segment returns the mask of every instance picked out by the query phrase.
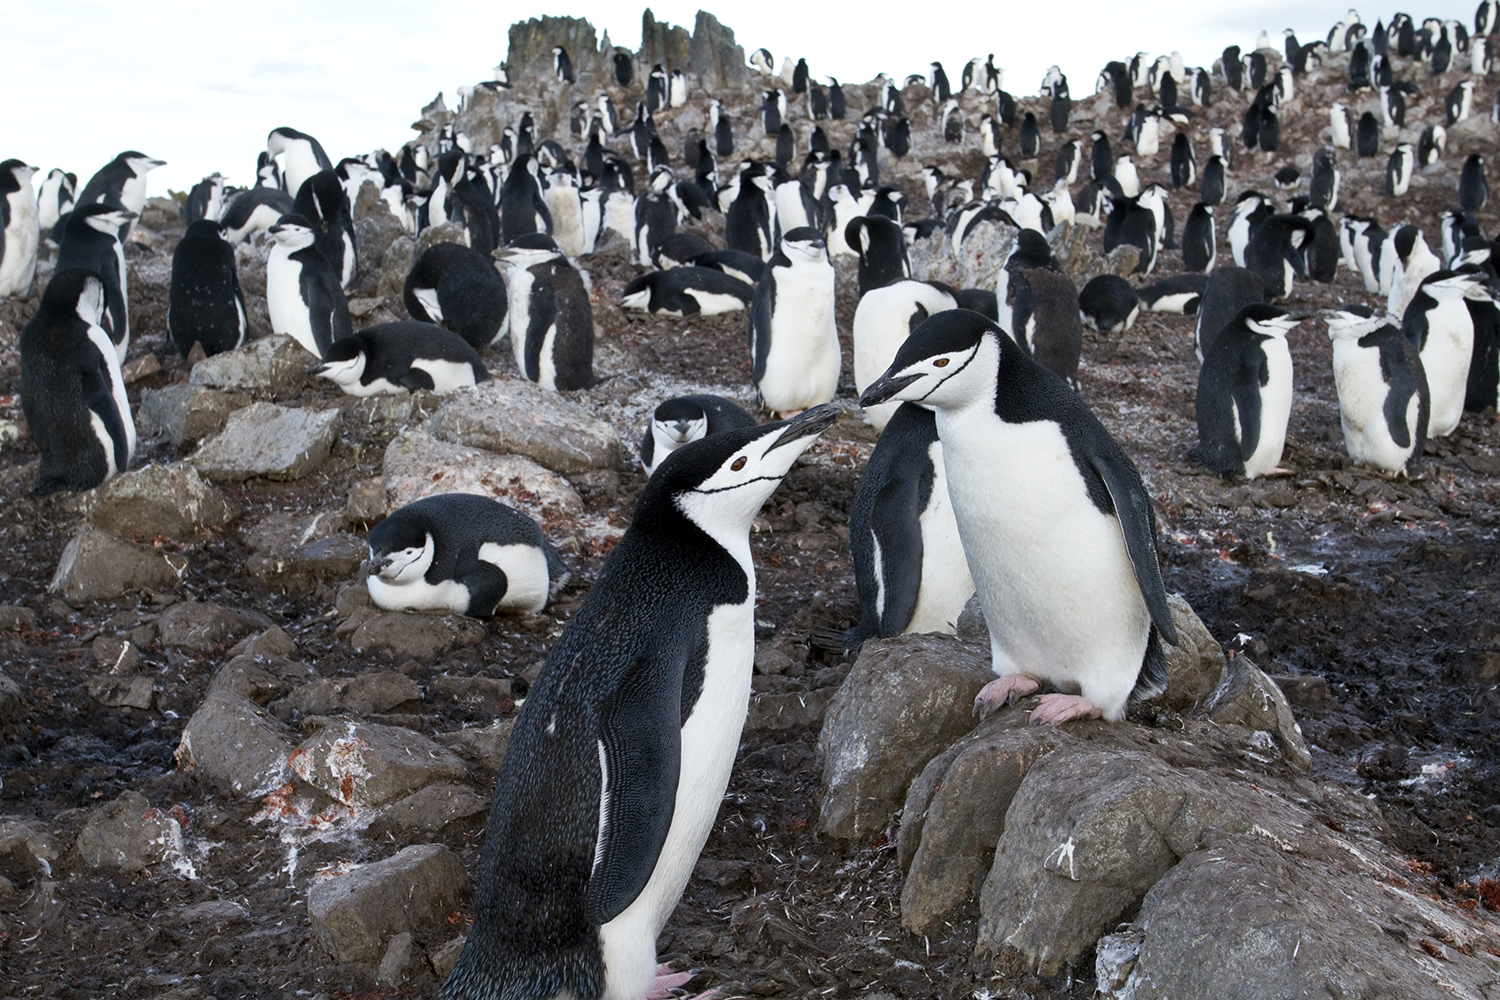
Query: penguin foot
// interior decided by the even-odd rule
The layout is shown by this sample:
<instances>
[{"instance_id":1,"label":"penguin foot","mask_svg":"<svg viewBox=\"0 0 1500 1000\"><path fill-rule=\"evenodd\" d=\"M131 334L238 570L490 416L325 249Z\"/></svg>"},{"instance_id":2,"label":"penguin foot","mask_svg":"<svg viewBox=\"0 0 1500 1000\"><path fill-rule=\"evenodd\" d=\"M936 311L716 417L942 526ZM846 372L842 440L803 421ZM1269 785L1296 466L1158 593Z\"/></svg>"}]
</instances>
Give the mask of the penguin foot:
<instances>
[{"instance_id":1,"label":"penguin foot","mask_svg":"<svg viewBox=\"0 0 1500 1000\"><path fill-rule=\"evenodd\" d=\"M1041 696L1040 703L1030 716L1029 723L1033 725L1049 724L1055 726L1074 719L1093 719L1102 717L1102 710L1083 696L1052 693Z\"/></svg>"},{"instance_id":2,"label":"penguin foot","mask_svg":"<svg viewBox=\"0 0 1500 1000\"><path fill-rule=\"evenodd\" d=\"M644 1000L668 1000L681 997L685 1000L710 1000L719 994L716 988L692 997L685 997L681 988L698 974L696 970L679 973L673 973L669 964L659 964L656 969L656 975L645 994Z\"/></svg>"},{"instance_id":3,"label":"penguin foot","mask_svg":"<svg viewBox=\"0 0 1500 1000\"><path fill-rule=\"evenodd\" d=\"M990 682L983 687L976 697L973 712L982 720L1000 708L1036 691L1040 688L1040 681L1026 674L1009 674Z\"/></svg>"}]
</instances>

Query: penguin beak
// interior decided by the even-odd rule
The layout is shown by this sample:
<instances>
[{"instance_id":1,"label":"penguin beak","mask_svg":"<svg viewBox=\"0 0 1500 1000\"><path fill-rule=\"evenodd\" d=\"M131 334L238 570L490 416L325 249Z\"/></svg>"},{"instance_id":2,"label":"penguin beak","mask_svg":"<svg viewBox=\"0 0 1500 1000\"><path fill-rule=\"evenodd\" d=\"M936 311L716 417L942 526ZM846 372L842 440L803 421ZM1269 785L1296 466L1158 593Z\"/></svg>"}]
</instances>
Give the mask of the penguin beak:
<instances>
[{"instance_id":1,"label":"penguin beak","mask_svg":"<svg viewBox=\"0 0 1500 1000\"><path fill-rule=\"evenodd\" d=\"M921 378L921 374L895 375L887 373L873 383L861 394L859 402L862 407L868 407L890 400L908 386Z\"/></svg>"},{"instance_id":2,"label":"penguin beak","mask_svg":"<svg viewBox=\"0 0 1500 1000\"><path fill-rule=\"evenodd\" d=\"M308 369L307 374L310 377L315 377L323 374L328 367L326 363L321 363Z\"/></svg>"},{"instance_id":3,"label":"penguin beak","mask_svg":"<svg viewBox=\"0 0 1500 1000\"><path fill-rule=\"evenodd\" d=\"M783 431L768 451L774 450L790 443L818 435L836 421L840 413L840 408L832 403L826 403L809 409L784 422Z\"/></svg>"}]
</instances>

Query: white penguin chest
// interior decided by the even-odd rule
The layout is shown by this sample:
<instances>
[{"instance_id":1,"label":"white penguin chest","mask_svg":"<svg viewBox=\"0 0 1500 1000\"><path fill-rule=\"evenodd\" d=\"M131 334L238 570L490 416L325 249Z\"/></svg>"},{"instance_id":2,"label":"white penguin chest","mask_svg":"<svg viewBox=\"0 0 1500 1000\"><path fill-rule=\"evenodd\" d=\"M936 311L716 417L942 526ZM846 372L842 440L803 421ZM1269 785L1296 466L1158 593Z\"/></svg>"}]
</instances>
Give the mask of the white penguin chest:
<instances>
[{"instance_id":1,"label":"white penguin chest","mask_svg":"<svg viewBox=\"0 0 1500 1000\"><path fill-rule=\"evenodd\" d=\"M779 412L799 410L830 401L836 391L841 359L834 314L834 274L831 266L776 269L776 297L770 320L770 340L763 374L758 386L768 407Z\"/></svg>"},{"instance_id":2,"label":"white penguin chest","mask_svg":"<svg viewBox=\"0 0 1500 1000\"><path fill-rule=\"evenodd\" d=\"M1364 348L1352 342L1337 339L1333 344L1333 364L1340 409L1341 425L1349 456L1358 463L1369 464L1391 471L1399 470L1414 451L1416 410L1419 405L1418 395L1414 392L1405 418L1409 444L1405 448L1396 443L1387 422L1384 407L1390 388L1381 373L1378 348Z\"/></svg>"},{"instance_id":3,"label":"white penguin chest","mask_svg":"<svg viewBox=\"0 0 1500 1000\"><path fill-rule=\"evenodd\" d=\"M1286 342L1279 338L1273 338L1261 344L1266 359L1268 376L1266 383L1259 389L1261 401L1259 435L1255 449L1245 461L1245 474L1249 479L1265 475L1275 468L1283 453L1292 397L1292 363Z\"/></svg>"},{"instance_id":4,"label":"white penguin chest","mask_svg":"<svg viewBox=\"0 0 1500 1000\"><path fill-rule=\"evenodd\" d=\"M40 235L36 206L28 196L29 190L20 190L8 196L10 219L5 231L4 255L0 259L0 295L23 293L31 282L35 267Z\"/></svg>"},{"instance_id":5,"label":"white penguin chest","mask_svg":"<svg viewBox=\"0 0 1500 1000\"><path fill-rule=\"evenodd\" d=\"M955 634L958 616L975 589L959 534L947 483L942 444L936 440L927 449L935 471L932 494L919 519L923 548L919 595L907 632Z\"/></svg>"},{"instance_id":6,"label":"white penguin chest","mask_svg":"<svg viewBox=\"0 0 1500 1000\"><path fill-rule=\"evenodd\" d=\"M550 582L545 553L535 545L487 542L480 545L478 558L498 568L507 575L506 591L498 606L504 608L517 608L536 613L545 606L550 590Z\"/></svg>"},{"instance_id":7,"label":"white penguin chest","mask_svg":"<svg viewBox=\"0 0 1500 1000\"><path fill-rule=\"evenodd\" d=\"M313 335L308 307L302 296L301 283L301 266L290 258L290 252L278 244L272 251L267 263L266 275L267 307L274 333L291 336L315 355L320 353Z\"/></svg>"},{"instance_id":8,"label":"white penguin chest","mask_svg":"<svg viewBox=\"0 0 1500 1000\"><path fill-rule=\"evenodd\" d=\"M1462 416L1469 367L1472 360L1473 334L1472 320L1463 299L1442 302L1428 312L1428 336L1420 354L1429 384L1431 404L1429 434L1433 437L1447 436L1456 428Z\"/></svg>"}]
</instances>

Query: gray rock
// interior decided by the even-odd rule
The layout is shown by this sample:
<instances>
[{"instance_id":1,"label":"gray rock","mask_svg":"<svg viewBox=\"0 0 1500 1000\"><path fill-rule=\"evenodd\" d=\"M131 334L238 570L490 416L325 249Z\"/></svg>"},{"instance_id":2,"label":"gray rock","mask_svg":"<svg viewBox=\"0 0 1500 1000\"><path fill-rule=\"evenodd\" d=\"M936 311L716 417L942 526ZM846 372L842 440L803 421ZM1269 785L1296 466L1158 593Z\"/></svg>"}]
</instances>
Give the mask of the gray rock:
<instances>
[{"instance_id":1,"label":"gray rock","mask_svg":"<svg viewBox=\"0 0 1500 1000\"><path fill-rule=\"evenodd\" d=\"M380 267L380 274L375 291L377 295L389 298L399 298L402 294L406 280L416 258L416 241L412 236L398 235L386 247Z\"/></svg>"},{"instance_id":2,"label":"gray rock","mask_svg":"<svg viewBox=\"0 0 1500 1000\"><path fill-rule=\"evenodd\" d=\"M1228 663L1228 678L1213 695L1209 710L1210 719L1221 725L1237 725L1256 731L1269 732L1286 761L1304 773L1311 770L1311 757L1299 725L1281 688L1243 654Z\"/></svg>"},{"instance_id":3,"label":"gray rock","mask_svg":"<svg viewBox=\"0 0 1500 1000\"><path fill-rule=\"evenodd\" d=\"M1492 926L1410 885L1411 875L1377 845L1363 844L1358 850L1304 851L1301 844L1281 844L1271 837L1248 833L1226 838L1188 856L1149 891L1136 922L1126 932L1100 940L1099 963L1110 962L1099 982L1102 997L1160 1000L1170 997L1398 997L1425 1000L1486 996L1496 981Z\"/></svg>"},{"instance_id":4,"label":"gray rock","mask_svg":"<svg viewBox=\"0 0 1500 1000\"><path fill-rule=\"evenodd\" d=\"M466 773L462 762L454 754L418 733L402 728L350 721L325 727L302 744L291 760L291 769L302 780L344 804L357 808L379 806L406 796L431 783L461 781Z\"/></svg>"},{"instance_id":5,"label":"gray rock","mask_svg":"<svg viewBox=\"0 0 1500 1000\"><path fill-rule=\"evenodd\" d=\"M735 43L734 32L720 23L717 18L705 11L698 10L689 46L687 72L695 78L699 86L711 93L738 90L748 82L750 73L743 47Z\"/></svg>"},{"instance_id":6,"label":"gray rock","mask_svg":"<svg viewBox=\"0 0 1500 1000\"><path fill-rule=\"evenodd\" d=\"M61 856L63 849L61 843L51 834L39 826L35 820L15 817L0 818L0 858L11 859L5 868L14 874L16 870L47 876L52 875L52 864Z\"/></svg>"},{"instance_id":7,"label":"gray rock","mask_svg":"<svg viewBox=\"0 0 1500 1000\"><path fill-rule=\"evenodd\" d=\"M250 914L243 906L233 900L220 898L186 905L166 914L167 921L176 926L190 929L205 936L222 933L232 929L248 926L251 922Z\"/></svg>"},{"instance_id":8,"label":"gray rock","mask_svg":"<svg viewBox=\"0 0 1500 1000\"><path fill-rule=\"evenodd\" d=\"M489 496L537 516L550 508L569 516L583 513L583 502L568 480L527 458L516 455L499 455L485 450L448 443L421 431L408 431L393 439L385 452L382 473L393 509L430 495L458 492Z\"/></svg>"},{"instance_id":9,"label":"gray rock","mask_svg":"<svg viewBox=\"0 0 1500 1000\"><path fill-rule=\"evenodd\" d=\"M288 658L296 656L297 650L295 643L282 629L274 625L255 635L242 640L230 649L231 658L240 656Z\"/></svg>"},{"instance_id":10,"label":"gray rock","mask_svg":"<svg viewBox=\"0 0 1500 1000\"><path fill-rule=\"evenodd\" d=\"M885 828L889 814L903 802L908 785L928 761L973 725L973 700L990 677L988 649L937 635L902 635L889 640L866 642L858 659L829 706L819 740L822 782L819 828L823 833L842 838L865 837Z\"/></svg>"},{"instance_id":11,"label":"gray rock","mask_svg":"<svg viewBox=\"0 0 1500 1000\"><path fill-rule=\"evenodd\" d=\"M956 623L957 634L960 639L983 639L987 645L989 638L989 634L982 607L977 592L967 601Z\"/></svg>"},{"instance_id":12,"label":"gray rock","mask_svg":"<svg viewBox=\"0 0 1500 1000\"><path fill-rule=\"evenodd\" d=\"M364 428L392 432L423 424L438 410L447 397L425 390L399 395L380 395L362 398L346 397L341 400L344 426L350 428ZM404 312L400 318L406 319Z\"/></svg>"},{"instance_id":13,"label":"gray rock","mask_svg":"<svg viewBox=\"0 0 1500 1000\"><path fill-rule=\"evenodd\" d=\"M423 661L431 660L454 648L478 645L487 634L484 625L476 620L454 615L438 615L406 611L385 612L370 607L358 609L336 629L337 634L348 641L358 654L384 654L399 662L408 658Z\"/></svg>"},{"instance_id":14,"label":"gray rock","mask_svg":"<svg viewBox=\"0 0 1500 1000\"><path fill-rule=\"evenodd\" d=\"M116 708L127 707L145 710L150 708L154 692L154 679L145 675L109 675L90 676L86 683L86 689L91 698L103 706Z\"/></svg>"},{"instance_id":15,"label":"gray rock","mask_svg":"<svg viewBox=\"0 0 1500 1000\"><path fill-rule=\"evenodd\" d=\"M1096 231L1081 225L1061 225L1048 234L1048 241L1067 274L1079 288L1092 278L1101 274L1111 274L1128 279L1139 263L1140 252L1137 247L1126 245L1118 246L1106 256L1101 254L1097 248L1101 245L1095 235Z\"/></svg>"},{"instance_id":16,"label":"gray rock","mask_svg":"<svg viewBox=\"0 0 1500 1000\"><path fill-rule=\"evenodd\" d=\"M315 511L272 511L243 533L244 542L254 551L281 554L289 553L300 546L336 535L344 530L345 522L341 511L332 507Z\"/></svg>"},{"instance_id":17,"label":"gray rock","mask_svg":"<svg viewBox=\"0 0 1500 1000\"><path fill-rule=\"evenodd\" d=\"M748 731L781 730L799 727L817 725L823 722L836 691L833 687L809 691L778 693L757 693L752 695L745 727Z\"/></svg>"},{"instance_id":18,"label":"gray rock","mask_svg":"<svg viewBox=\"0 0 1500 1000\"><path fill-rule=\"evenodd\" d=\"M84 863L93 868L111 868L126 872L138 872L162 861L181 858L183 851L182 831L177 820L152 808L145 796L133 791L126 791L113 801L92 811L78 837L77 850Z\"/></svg>"},{"instance_id":19,"label":"gray rock","mask_svg":"<svg viewBox=\"0 0 1500 1000\"><path fill-rule=\"evenodd\" d=\"M465 909L473 895L460 857L440 844L411 846L384 860L360 867L338 877L314 884L308 891L308 908L314 939L338 962L376 963L385 953L389 940L405 931L424 939L436 938L445 931L447 914Z\"/></svg>"},{"instance_id":20,"label":"gray rock","mask_svg":"<svg viewBox=\"0 0 1500 1000\"><path fill-rule=\"evenodd\" d=\"M0 671L0 720L10 721L18 717L23 707L23 703L21 687L16 681Z\"/></svg>"},{"instance_id":21,"label":"gray rock","mask_svg":"<svg viewBox=\"0 0 1500 1000\"><path fill-rule=\"evenodd\" d=\"M85 523L66 545L48 589L73 604L100 599L112 599L140 589L175 589L188 567L188 559L181 554L139 545Z\"/></svg>"},{"instance_id":22,"label":"gray rock","mask_svg":"<svg viewBox=\"0 0 1500 1000\"><path fill-rule=\"evenodd\" d=\"M599 54L599 45L594 27L585 19L569 17L544 16L514 23L509 27L507 60L512 80L554 80L552 69L552 46L560 45L567 49L574 66L575 74L589 73L602 79L607 71L612 79L612 64L607 67Z\"/></svg>"},{"instance_id":23,"label":"gray rock","mask_svg":"<svg viewBox=\"0 0 1500 1000\"><path fill-rule=\"evenodd\" d=\"M361 270L378 274L383 272L387 253L393 242L404 234L402 224L390 211L386 203L378 197L377 185L367 180L361 188L359 202L365 201L366 188L376 191L375 206L362 213L358 208L355 212L355 239L359 250Z\"/></svg>"},{"instance_id":24,"label":"gray rock","mask_svg":"<svg viewBox=\"0 0 1500 1000\"><path fill-rule=\"evenodd\" d=\"M642 14L642 27L641 46L636 56L637 76L643 79L653 65L660 63L663 67L680 68L690 63L691 38L685 28L656 19L648 7Z\"/></svg>"},{"instance_id":25,"label":"gray rock","mask_svg":"<svg viewBox=\"0 0 1500 1000\"><path fill-rule=\"evenodd\" d=\"M926 934L941 920L977 894L978 887L991 866L997 841L1005 828L1005 815L1028 770L1061 742L1055 728L1027 726L1028 707L1017 706L1001 710L943 754L933 759L908 791L897 842L900 861L907 870L901 897L902 925L914 934Z\"/></svg>"},{"instance_id":26,"label":"gray rock","mask_svg":"<svg viewBox=\"0 0 1500 1000\"><path fill-rule=\"evenodd\" d=\"M383 813L383 821L403 831L425 835L436 835L451 823L484 814L489 808L489 801L478 794L468 785L444 782L429 785L416 792L389 805Z\"/></svg>"},{"instance_id":27,"label":"gray rock","mask_svg":"<svg viewBox=\"0 0 1500 1000\"><path fill-rule=\"evenodd\" d=\"M192 384L276 399L286 399L298 394L308 379L307 370L318 360L294 339L284 335L273 335L251 342L239 348L205 359L194 366L189 379Z\"/></svg>"},{"instance_id":28,"label":"gray rock","mask_svg":"<svg viewBox=\"0 0 1500 1000\"><path fill-rule=\"evenodd\" d=\"M142 661L139 650L130 639L116 636L101 636L92 643L91 649L99 665L111 674L124 676L132 673L140 667Z\"/></svg>"},{"instance_id":29,"label":"gray rock","mask_svg":"<svg viewBox=\"0 0 1500 1000\"><path fill-rule=\"evenodd\" d=\"M597 468L622 469L624 450L617 431L574 400L524 379L494 379L450 396L429 422L428 431L438 439L504 454L521 454L558 473L571 474Z\"/></svg>"},{"instance_id":30,"label":"gray rock","mask_svg":"<svg viewBox=\"0 0 1500 1000\"><path fill-rule=\"evenodd\" d=\"M427 685L428 693L436 700L451 702L471 712L496 716L513 706L511 685L508 680L477 676L457 676L445 674L432 678Z\"/></svg>"},{"instance_id":31,"label":"gray rock","mask_svg":"<svg viewBox=\"0 0 1500 1000\"><path fill-rule=\"evenodd\" d=\"M415 250L415 257L419 257L436 244L446 242L452 242L468 246L468 237L464 226L454 222L446 222L423 229L417 239ZM550 68L551 53L549 48L548 63Z\"/></svg>"},{"instance_id":32,"label":"gray rock","mask_svg":"<svg viewBox=\"0 0 1500 1000\"><path fill-rule=\"evenodd\" d=\"M343 511L344 520L348 523L354 525L372 526L385 518L389 511L386 488L384 482L378 476L358 481L352 486Z\"/></svg>"},{"instance_id":33,"label":"gray rock","mask_svg":"<svg viewBox=\"0 0 1500 1000\"><path fill-rule=\"evenodd\" d=\"M1227 660L1222 648L1181 594L1168 594L1168 601L1179 642L1176 647L1162 644L1166 653L1169 681L1167 690L1161 697L1161 704L1168 709L1181 713L1197 713L1202 711L1226 678Z\"/></svg>"},{"instance_id":34,"label":"gray rock","mask_svg":"<svg viewBox=\"0 0 1500 1000\"><path fill-rule=\"evenodd\" d=\"M407 974L415 959L415 948L413 935L408 930L393 935L376 969L375 978L377 983L384 986L398 986L405 981Z\"/></svg>"},{"instance_id":35,"label":"gray rock","mask_svg":"<svg viewBox=\"0 0 1500 1000\"><path fill-rule=\"evenodd\" d=\"M96 526L124 537L134 537L149 540L162 536L181 541L193 540L201 531L223 527L239 513L219 490L203 481L196 469L183 462L167 465L153 464L121 474L94 491L89 517Z\"/></svg>"},{"instance_id":36,"label":"gray rock","mask_svg":"<svg viewBox=\"0 0 1500 1000\"><path fill-rule=\"evenodd\" d=\"M16 605L0 605L0 630L7 631L18 630L24 628L37 628L39 624L39 617L35 611L27 607Z\"/></svg>"},{"instance_id":37,"label":"gray rock","mask_svg":"<svg viewBox=\"0 0 1500 1000\"><path fill-rule=\"evenodd\" d=\"M279 786L285 778L287 759L295 744L291 731L262 712L257 703L285 694L289 687L288 677L309 672L307 667L292 662L246 655L231 660L213 678L204 699L185 727L175 756L181 769L198 773L205 780L225 784L238 794L252 796Z\"/></svg>"},{"instance_id":38,"label":"gray rock","mask_svg":"<svg viewBox=\"0 0 1500 1000\"><path fill-rule=\"evenodd\" d=\"M433 948L428 953L428 960L438 980L445 980L457 963L466 942L466 936L459 936Z\"/></svg>"},{"instance_id":39,"label":"gray rock","mask_svg":"<svg viewBox=\"0 0 1500 1000\"><path fill-rule=\"evenodd\" d=\"M437 735L434 740L441 745L448 747L475 763L488 772L497 772L503 759L514 725L514 717L500 718L486 727L469 727Z\"/></svg>"},{"instance_id":40,"label":"gray rock","mask_svg":"<svg viewBox=\"0 0 1500 1000\"><path fill-rule=\"evenodd\" d=\"M136 421L139 436L146 440L164 440L180 448L188 447L223 429L231 413L249 404L252 398L244 393L222 391L190 383L143 390Z\"/></svg>"},{"instance_id":41,"label":"gray rock","mask_svg":"<svg viewBox=\"0 0 1500 1000\"><path fill-rule=\"evenodd\" d=\"M224 430L203 443L191 459L204 475L213 481L240 481L258 476L278 480L296 480L308 475L326 459L337 436L340 411L336 409L320 410L293 409L272 403L257 402L232 414Z\"/></svg>"},{"instance_id":42,"label":"gray rock","mask_svg":"<svg viewBox=\"0 0 1500 1000\"><path fill-rule=\"evenodd\" d=\"M182 601L171 606L157 619L158 637L163 646L185 648L205 652L215 649L226 640L271 627L271 620L261 612L224 607L213 602Z\"/></svg>"},{"instance_id":43,"label":"gray rock","mask_svg":"<svg viewBox=\"0 0 1500 1000\"><path fill-rule=\"evenodd\" d=\"M246 569L269 588L290 595L308 594L315 590L319 582L346 579L354 575L369 554L368 543L359 536L341 533L297 547L286 553L260 552L246 560Z\"/></svg>"},{"instance_id":44,"label":"gray rock","mask_svg":"<svg viewBox=\"0 0 1500 1000\"><path fill-rule=\"evenodd\" d=\"M386 713L401 705L422 700L422 691L412 679L396 671L370 671L351 678L320 678L291 692L288 696L272 706L273 711L279 718L290 719L295 713L321 715L344 711L359 715Z\"/></svg>"}]
</instances>

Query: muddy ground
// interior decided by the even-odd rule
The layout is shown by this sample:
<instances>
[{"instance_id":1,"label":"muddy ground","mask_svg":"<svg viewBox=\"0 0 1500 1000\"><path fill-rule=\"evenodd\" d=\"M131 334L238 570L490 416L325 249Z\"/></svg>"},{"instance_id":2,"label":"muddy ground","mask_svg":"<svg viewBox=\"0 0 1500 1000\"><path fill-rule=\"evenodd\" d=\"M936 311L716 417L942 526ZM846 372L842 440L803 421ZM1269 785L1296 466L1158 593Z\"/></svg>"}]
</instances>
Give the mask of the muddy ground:
<instances>
[{"instance_id":1,"label":"muddy ground","mask_svg":"<svg viewBox=\"0 0 1500 1000\"><path fill-rule=\"evenodd\" d=\"M1128 334L1085 339L1081 392L1141 468L1158 507L1161 558L1167 586L1184 594L1221 642L1283 678L1314 754L1315 777L1356 787L1381 805L1398 848L1441 896L1481 906L1482 880L1500 878L1500 759L1493 736L1500 717L1500 549L1500 432L1493 413L1466 416L1456 435L1431 445L1421 473L1399 481L1351 467L1342 446L1326 331L1310 320L1291 335L1297 389L1284 464L1292 474L1247 484L1224 482L1185 464L1195 434L1192 318L1145 314ZM419 968L403 989L376 990L369 968L335 965L310 938L305 892L319 871L387 856L397 846L367 830L307 842L289 879L286 852L250 802L176 770L173 755L181 730L227 650L196 653L141 643L158 692L150 710L103 708L86 694L93 637L137 630L175 600L191 598L264 611L296 640L301 658L329 677L372 668L336 636L331 588L297 599L270 592L246 572L245 531L271 512L341 506L352 483L376 474L391 431L346 426L330 459L304 481L228 486L242 518L194 549L182 588L71 608L45 590L77 515L73 501L30 497L36 454L25 436L0 449L0 602L33 608L38 626L0 634L0 658L24 694L0 744L0 815L29 817L65 836L78 832L88 810L132 788L163 810L179 806L197 877L156 870L132 877L98 873L66 854L47 879L25 869L4 870L13 891L0 894L0 994L21 997L264 997L432 995L437 980ZM952 922L947 938L916 939L901 931L894 828L855 844L817 836L816 725L748 731L705 857L659 944L663 960L704 970L693 985L734 995L851 997L881 991L905 997L1092 996L1092 956L1058 981L1004 975L972 953L976 913ZM759 692L810 692L838 685L850 661L808 639L811 632L848 626L858 609L844 524L872 435L851 413L822 439L770 500L751 542L760 579L759 635L794 654L786 675L756 678ZM609 305L635 270L617 254L592 262L604 374L649 371L745 393L750 372L743 313L705 322L628 318ZM494 618L482 645L431 661L393 664L422 683L443 672L511 678L517 698L603 563L599 547L571 546L572 585L536 619ZM1384 157L1344 176L1349 209L1421 220L1436 245L1435 214L1450 203L1459 160L1397 207L1376 196ZM133 359L153 352L166 369L131 385L131 395L187 378L150 303L140 303ZM0 303L0 408L18 421L16 334L35 301ZM580 486L589 513L627 517L642 481L634 474L594 476ZM490 713L430 696L405 721L429 735L490 721ZM1331 288L1298 283L1297 308L1371 299L1346 270ZM187 926L173 916L189 904L218 898L236 901L249 916ZM1230 182L1265 190L1282 157L1245 157ZM474 871L483 832L478 818L442 834ZM1325 121L1315 99L1302 116L1304 153ZM171 445L144 443L135 464L183 458ZM1211 111L1212 121L1233 126L1245 103L1232 98ZM922 208L915 154L902 167L908 191ZM157 249L131 248L133 264L170 252L175 230ZM309 386L303 405L338 405L335 394ZM1168 142L1143 173L1165 178ZM1055 137L1047 133L1039 174L1048 178ZM1209 118L1191 126L1203 160ZM486 356L494 370L510 369L508 350ZM1179 221L1194 198L1183 191L1172 200ZM1177 272L1176 253L1165 255L1157 276ZM846 347L852 297L840 312Z\"/></svg>"}]
</instances>

